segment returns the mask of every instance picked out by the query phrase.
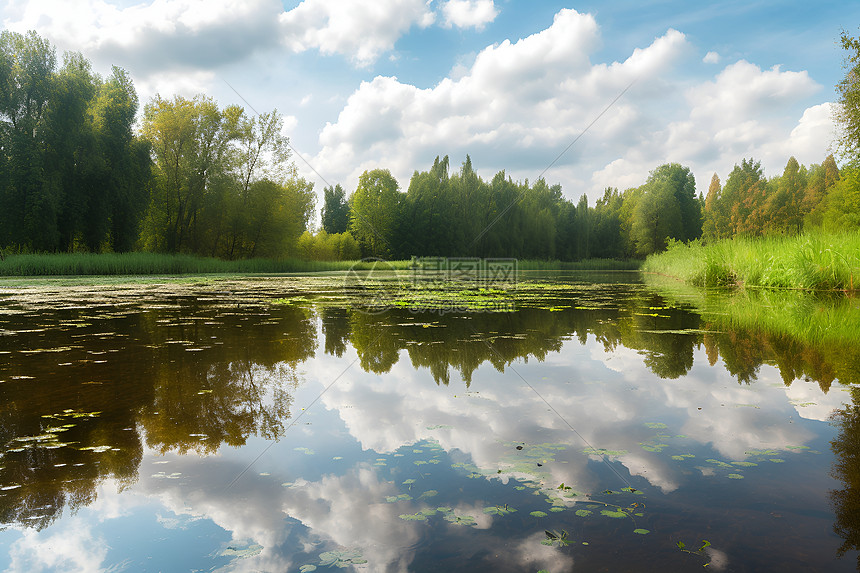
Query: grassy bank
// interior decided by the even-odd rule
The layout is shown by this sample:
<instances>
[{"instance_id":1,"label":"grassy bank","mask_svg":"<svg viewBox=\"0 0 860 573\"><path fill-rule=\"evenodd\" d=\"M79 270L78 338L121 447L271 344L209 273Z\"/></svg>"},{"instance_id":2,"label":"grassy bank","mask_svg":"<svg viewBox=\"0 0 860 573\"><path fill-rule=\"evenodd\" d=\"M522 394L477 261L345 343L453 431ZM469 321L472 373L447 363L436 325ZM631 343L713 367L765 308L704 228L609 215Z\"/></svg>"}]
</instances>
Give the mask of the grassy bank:
<instances>
[{"instance_id":1,"label":"grassy bank","mask_svg":"<svg viewBox=\"0 0 860 573\"><path fill-rule=\"evenodd\" d=\"M860 232L836 234L807 233L793 237L737 238L704 245L697 242L687 245L676 243L663 253L649 256L642 267L642 271L673 277L695 286L719 286L742 285L748 287L784 288L811 290L839 290L854 291L860 288Z\"/></svg>"},{"instance_id":2,"label":"grassy bank","mask_svg":"<svg viewBox=\"0 0 860 573\"><path fill-rule=\"evenodd\" d=\"M231 261L187 255L170 255L138 252L118 254L36 254L10 255L0 262L0 276L61 276L158 275L243 274L271 274L345 271L350 269L365 270L376 268L409 270L411 261L394 261L381 265L376 265L372 262L342 261L307 261L296 259L256 259ZM574 262L544 261L518 261L518 267L522 270L617 270L638 268L640 262L594 259Z\"/></svg>"}]
</instances>

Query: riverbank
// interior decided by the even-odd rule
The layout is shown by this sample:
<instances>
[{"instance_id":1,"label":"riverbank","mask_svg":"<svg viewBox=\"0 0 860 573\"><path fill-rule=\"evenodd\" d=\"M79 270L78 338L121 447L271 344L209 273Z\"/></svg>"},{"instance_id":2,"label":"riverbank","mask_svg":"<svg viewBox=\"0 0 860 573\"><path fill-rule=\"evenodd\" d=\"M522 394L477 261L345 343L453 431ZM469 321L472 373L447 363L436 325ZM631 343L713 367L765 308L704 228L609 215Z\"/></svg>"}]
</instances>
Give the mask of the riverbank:
<instances>
[{"instance_id":1,"label":"riverbank","mask_svg":"<svg viewBox=\"0 0 860 573\"><path fill-rule=\"evenodd\" d=\"M359 261L310 261L295 259L253 259L232 261L188 255L173 255L137 252L129 253L83 254L85 253L8 255L0 263L0 276L13 277L38 276L106 276L127 275L132 276L230 274L281 274L383 269L388 270L408 270L412 264L410 260L380 262L371 260ZM636 270L642 261L625 261L600 259L569 262L528 260L516 262L519 270Z\"/></svg>"},{"instance_id":2,"label":"riverbank","mask_svg":"<svg viewBox=\"0 0 860 573\"><path fill-rule=\"evenodd\" d=\"M733 286L814 290L838 290L855 292L860 286L860 232L835 234L807 233L793 237L734 238L704 245L696 241L690 244L675 243L665 252L648 257L642 267L644 272L668 276L695 286Z\"/></svg>"}]
</instances>

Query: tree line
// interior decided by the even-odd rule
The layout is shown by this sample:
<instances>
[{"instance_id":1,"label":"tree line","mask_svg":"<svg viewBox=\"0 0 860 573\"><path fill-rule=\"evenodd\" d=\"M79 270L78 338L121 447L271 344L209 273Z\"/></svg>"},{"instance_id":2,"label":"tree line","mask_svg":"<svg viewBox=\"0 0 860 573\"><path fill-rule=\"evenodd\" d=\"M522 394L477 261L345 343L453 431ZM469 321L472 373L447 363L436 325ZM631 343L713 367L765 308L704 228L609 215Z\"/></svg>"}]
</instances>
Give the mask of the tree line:
<instances>
[{"instance_id":1,"label":"tree line","mask_svg":"<svg viewBox=\"0 0 860 573\"><path fill-rule=\"evenodd\" d=\"M690 168L672 162L654 168L643 185L621 191L608 187L592 207L584 194L576 204L563 196L560 185L549 186L544 180L515 182L501 170L488 182L477 175L468 156L458 171L450 173L448 157L436 158L430 170L414 173L405 193L388 170L378 169L362 173L356 190L348 198L340 186L325 188L322 212L322 231L324 238L347 232L353 236L365 256L407 258L411 255L577 260L592 258L636 258L664 250L670 241L717 240L738 235L795 234L812 227L834 231L860 228L860 183L857 170L848 165L841 174L831 154L820 165L802 166L792 156L781 175L766 178L758 160L745 159L733 168L723 187L717 174L713 176L706 196L696 193L696 182Z\"/></svg>"},{"instance_id":2,"label":"tree line","mask_svg":"<svg viewBox=\"0 0 860 573\"><path fill-rule=\"evenodd\" d=\"M288 139L281 133L284 123L277 111L251 117L239 106L220 107L212 98L155 97L144 107L139 130L135 127L140 104L129 74L116 66L106 79L93 72L91 65L80 53L66 53L59 64L53 46L32 31L24 35L4 30L0 35L0 247L15 252L122 252L140 250L168 253L187 253L226 258L281 257L291 252L313 213L314 199L312 185L298 176L289 158Z\"/></svg>"},{"instance_id":3,"label":"tree line","mask_svg":"<svg viewBox=\"0 0 860 573\"><path fill-rule=\"evenodd\" d=\"M415 171L405 191L387 169L366 170L351 194L338 185L325 187L319 232L309 230L315 199L312 184L297 175L278 110L253 116L237 105L222 107L206 96L165 98L157 96L144 106L138 122L139 102L132 81L124 70L114 67L109 77L100 77L80 53L65 53L61 65L51 44L33 32L23 34L0 32L0 248L17 252L118 252L141 250L165 253L186 253L231 259L260 257L347 260L367 256L407 259L411 256L502 257L569 260L642 257L663 250L670 241L716 240L737 235L794 234L811 227L839 230L860 228L860 176L851 145L851 122L860 123L856 81L858 60L849 55L847 79L839 85L842 112L836 119L848 135L837 141L850 160L839 170L832 155L809 169L790 157L782 174L767 179L758 160L745 158L729 173L724 185L715 173L706 194L697 191L691 168L672 162L655 167L642 185L622 191L610 186L592 206L584 194L575 203L565 197L559 184L549 185L544 179L515 181L502 170L487 182L476 173L468 154L459 169L452 171L448 157L437 157L427 171ZM844 35L843 46L860 54L860 44Z\"/></svg>"}]
</instances>

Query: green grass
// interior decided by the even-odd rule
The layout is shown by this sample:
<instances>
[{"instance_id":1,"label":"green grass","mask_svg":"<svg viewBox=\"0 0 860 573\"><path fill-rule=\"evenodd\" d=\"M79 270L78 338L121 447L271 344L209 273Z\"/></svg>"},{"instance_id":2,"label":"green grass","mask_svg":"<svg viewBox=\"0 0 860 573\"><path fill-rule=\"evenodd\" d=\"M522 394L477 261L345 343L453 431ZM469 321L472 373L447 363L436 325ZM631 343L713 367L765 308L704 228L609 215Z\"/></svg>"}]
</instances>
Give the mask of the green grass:
<instances>
[{"instance_id":1,"label":"green grass","mask_svg":"<svg viewBox=\"0 0 860 573\"><path fill-rule=\"evenodd\" d=\"M411 262L407 260L376 264L372 262L350 261L307 261L296 259L256 259L231 261L188 255L172 255L138 252L118 254L28 254L6 256L0 263L0 276L96 276L129 275L145 276L158 275L245 274L272 274L381 269L409 270ZM518 261L518 267L522 270L609 270L638 268L639 262L593 259L575 262L543 261Z\"/></svg>"},{"instance_id":2,"label":"green grass","mask_svg":"<svg viewBox=\"0 0 860 573\"><path fill-rule=\"evenodd\" d=\"M807 233L793 237L736 238L704 245L699 242L688 244L674 243L666 252L648 257L642 267L642 271L673 277L695 286L734 286L795 289L856 291L860 286L860 232L835 234Z\"/></svg>"}]
</instances>

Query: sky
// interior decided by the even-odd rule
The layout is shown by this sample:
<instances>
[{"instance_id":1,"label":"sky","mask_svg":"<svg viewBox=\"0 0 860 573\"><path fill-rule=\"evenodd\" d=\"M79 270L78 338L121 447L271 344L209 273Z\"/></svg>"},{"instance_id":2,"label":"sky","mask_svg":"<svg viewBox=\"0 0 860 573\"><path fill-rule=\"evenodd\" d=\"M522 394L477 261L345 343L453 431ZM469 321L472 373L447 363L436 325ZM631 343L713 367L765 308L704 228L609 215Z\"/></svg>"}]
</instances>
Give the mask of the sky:
<instances>
[{"instance_id":1,"label":"sky","mask_svg":"<svg viewBox=\"0 0 860 573\"><path fill-rule=\"evenodd\" d=\"M62 51L81 51L103 75L115 64L131 73L142 105L156 94L166 97L205 94L224 106L238 103L251 113L278 110L284 117L284 134L289 135L300 174L314 183L319 196L326 185L341 184L350 194L365 169L388 168L406 191L412 173L430 169L436 156L448 156L455 171L468 155L485 181L503 170L516 181L544 178L575 202L584 192L592 204L609 186L624 189L644 184L651 169L673 161L691 168L699 191L705 194L714 172L724 181L734 166L749 157L760 160L767 176L780 175L791 155L803 164L821 163L832 149L834 86L844 74L838 38L843 29L856 36L860 22L860 2L754 0L711 2L621 0L576 2L505 0L247 0L0 0L3 29L38 32Z\"/></svg>"}]
</instances>

